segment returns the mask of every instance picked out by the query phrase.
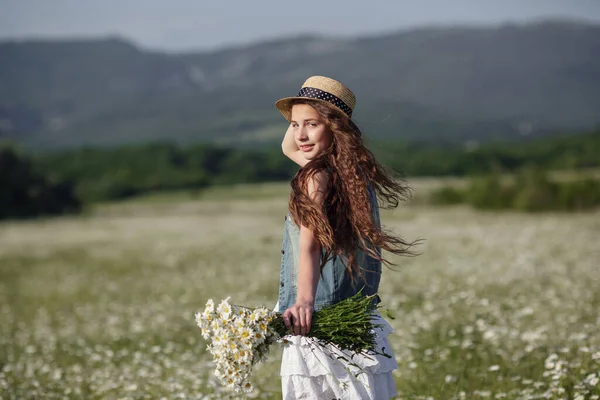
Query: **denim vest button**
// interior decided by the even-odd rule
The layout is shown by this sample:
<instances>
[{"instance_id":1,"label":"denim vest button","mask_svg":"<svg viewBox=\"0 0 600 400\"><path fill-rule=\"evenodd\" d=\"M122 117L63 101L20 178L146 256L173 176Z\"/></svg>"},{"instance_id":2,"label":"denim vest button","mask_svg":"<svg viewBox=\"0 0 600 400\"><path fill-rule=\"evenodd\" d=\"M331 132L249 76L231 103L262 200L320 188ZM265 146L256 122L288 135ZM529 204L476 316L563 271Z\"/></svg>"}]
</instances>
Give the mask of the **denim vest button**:
<instances>
[{"instance_id":1,"label":"denim vest button","mask_svg":"<svg viewBox=\"0 0 600 400\"><path fill-rule=\"evenodd\" d=\"M284 286L284 282L282 280L280 283L281 288L282 287Z\"/></svg>"},{"instance_id":2,"label":"denim vest button","mask_svg":"<svg viewBox=\"0 0 600 400\"><path fill-rule=\"evenodd\" d=\"M283 248L281 251L281 254L285 254L285 252Z\"/></svg>"}]
</instances>

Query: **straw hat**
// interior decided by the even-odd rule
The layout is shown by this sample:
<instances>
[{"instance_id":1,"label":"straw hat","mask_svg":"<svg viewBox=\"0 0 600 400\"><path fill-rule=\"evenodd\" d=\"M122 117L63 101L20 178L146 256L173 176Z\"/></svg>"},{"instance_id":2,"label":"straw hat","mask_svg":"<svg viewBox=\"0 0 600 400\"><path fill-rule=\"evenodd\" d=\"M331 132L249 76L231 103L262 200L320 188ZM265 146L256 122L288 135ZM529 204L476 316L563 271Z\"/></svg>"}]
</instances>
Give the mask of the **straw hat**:
<instances>
[{"instance_id":1,"label":"straw hat","mask_svg":"<svg viewBox=\"0 0 600 400\"><path fill-rule=\"evenodd\" d=\"M278 100L275 104L278 109L285 118L289 121L291 120L291 104L293 100L302 99L309 99L332 105L341 111L350 118L356 103L356 99L352 91L340 82L330 78L322 76L312 76L305 81L296 97L289 97Z\"/></svg>"}]
</instances>

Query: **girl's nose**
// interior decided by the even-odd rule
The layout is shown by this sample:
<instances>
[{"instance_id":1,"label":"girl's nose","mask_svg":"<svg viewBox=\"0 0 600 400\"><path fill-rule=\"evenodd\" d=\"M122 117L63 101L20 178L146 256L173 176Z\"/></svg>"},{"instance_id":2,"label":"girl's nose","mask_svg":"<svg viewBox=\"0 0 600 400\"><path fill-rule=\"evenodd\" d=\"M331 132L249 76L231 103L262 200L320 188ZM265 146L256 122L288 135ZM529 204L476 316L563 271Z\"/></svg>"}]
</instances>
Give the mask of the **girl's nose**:
<instances>
[{"instance_id":1,"label":"girl's nose","mask_svg":"<svg viewBox=\"0 0 600 400\"><path fill-rule=\"evenodd\" d=\"M306 140L308 136L307 137L306 127L302 127L296 130L298 131L296 133L298 141L299 140Z\"/></svg>"}]
</instances>

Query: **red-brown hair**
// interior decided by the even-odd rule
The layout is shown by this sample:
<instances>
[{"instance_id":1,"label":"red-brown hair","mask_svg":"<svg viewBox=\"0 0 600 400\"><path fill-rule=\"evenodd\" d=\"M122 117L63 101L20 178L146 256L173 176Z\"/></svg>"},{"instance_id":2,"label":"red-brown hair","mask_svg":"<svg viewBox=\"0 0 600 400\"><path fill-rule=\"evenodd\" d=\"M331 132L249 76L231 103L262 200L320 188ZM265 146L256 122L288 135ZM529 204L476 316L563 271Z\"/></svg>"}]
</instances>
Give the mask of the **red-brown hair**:
<instances>
[{"instance_id":1,"label":"red-brown hair","mask_svg":"<svg viewBox=\"0 0 600 400\"><path fill-rule=\"evenodd\" d=\"M303 224L312 231L325 252L320 269L334 255L342 255L348 258L347 267L353 279L355 273L361 274L361 268L355 263L354 254L357 249L361 249L369 255L387 264L394 264L382 257L379 248L398 255L417 255L408 249L418 243L421 239L409 243L397 236L378 227L372 217L371 202L368 188L369 182L383 203L382 208L396 208L401 200L405 200L409 195L410 189L399 180L393 179L377 161L374 156L364 145L361 131L353 121L334 107L322 102L307 100L296 100L291 104L308 104L317 110L333 135L332 145L299 170L291 182L292 189L289 202L290 214L297 225ZM328 176L323 206L319 206L308 196L307 181L321 171L326 171Z\"/></svg>"}]
</instances>

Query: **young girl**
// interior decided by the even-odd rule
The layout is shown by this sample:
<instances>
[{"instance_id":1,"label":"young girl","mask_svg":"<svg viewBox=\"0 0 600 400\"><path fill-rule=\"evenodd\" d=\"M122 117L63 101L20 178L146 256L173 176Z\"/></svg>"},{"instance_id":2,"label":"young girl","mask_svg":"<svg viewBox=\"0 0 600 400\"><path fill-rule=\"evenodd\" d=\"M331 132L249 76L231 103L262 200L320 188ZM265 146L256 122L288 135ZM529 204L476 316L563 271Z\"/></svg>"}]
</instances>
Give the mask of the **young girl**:
<instances>
[{"instance_id":1,"label":"young girl","mask_svg":"<svg viewBox=\"0 0 600 400\"><path fill-rule=\"evenodd\" d=\"M312 314L325 306L338 302L357 293L361 288L366 295L377 293L381 274L382 248L395 254L413 254L406 249L413 245L382 230L380 226L377 195L395 208L408 190L387 174L364 145L361 132L351 119L355 103L355 95L339 81L315 75L307 80L296 97L285 98L276 102L276 106L290 124L282 144L283 153L301 167L291 183L292 190L289 202L289 212L285 218L279 293L276 309L282 313L286 326L294 332L284 347L281 368L283 399L389 399L397 394L392 372L397 366L387 337L392 331L390 325L377 314L373 321L376 325L377 348L392 357L354 355L352 362L358 364L365 373L354 377L345 363L330 356L341 354L339 348L319 349L304 336L310 332Z\"/></svg>"}]
</instances>

